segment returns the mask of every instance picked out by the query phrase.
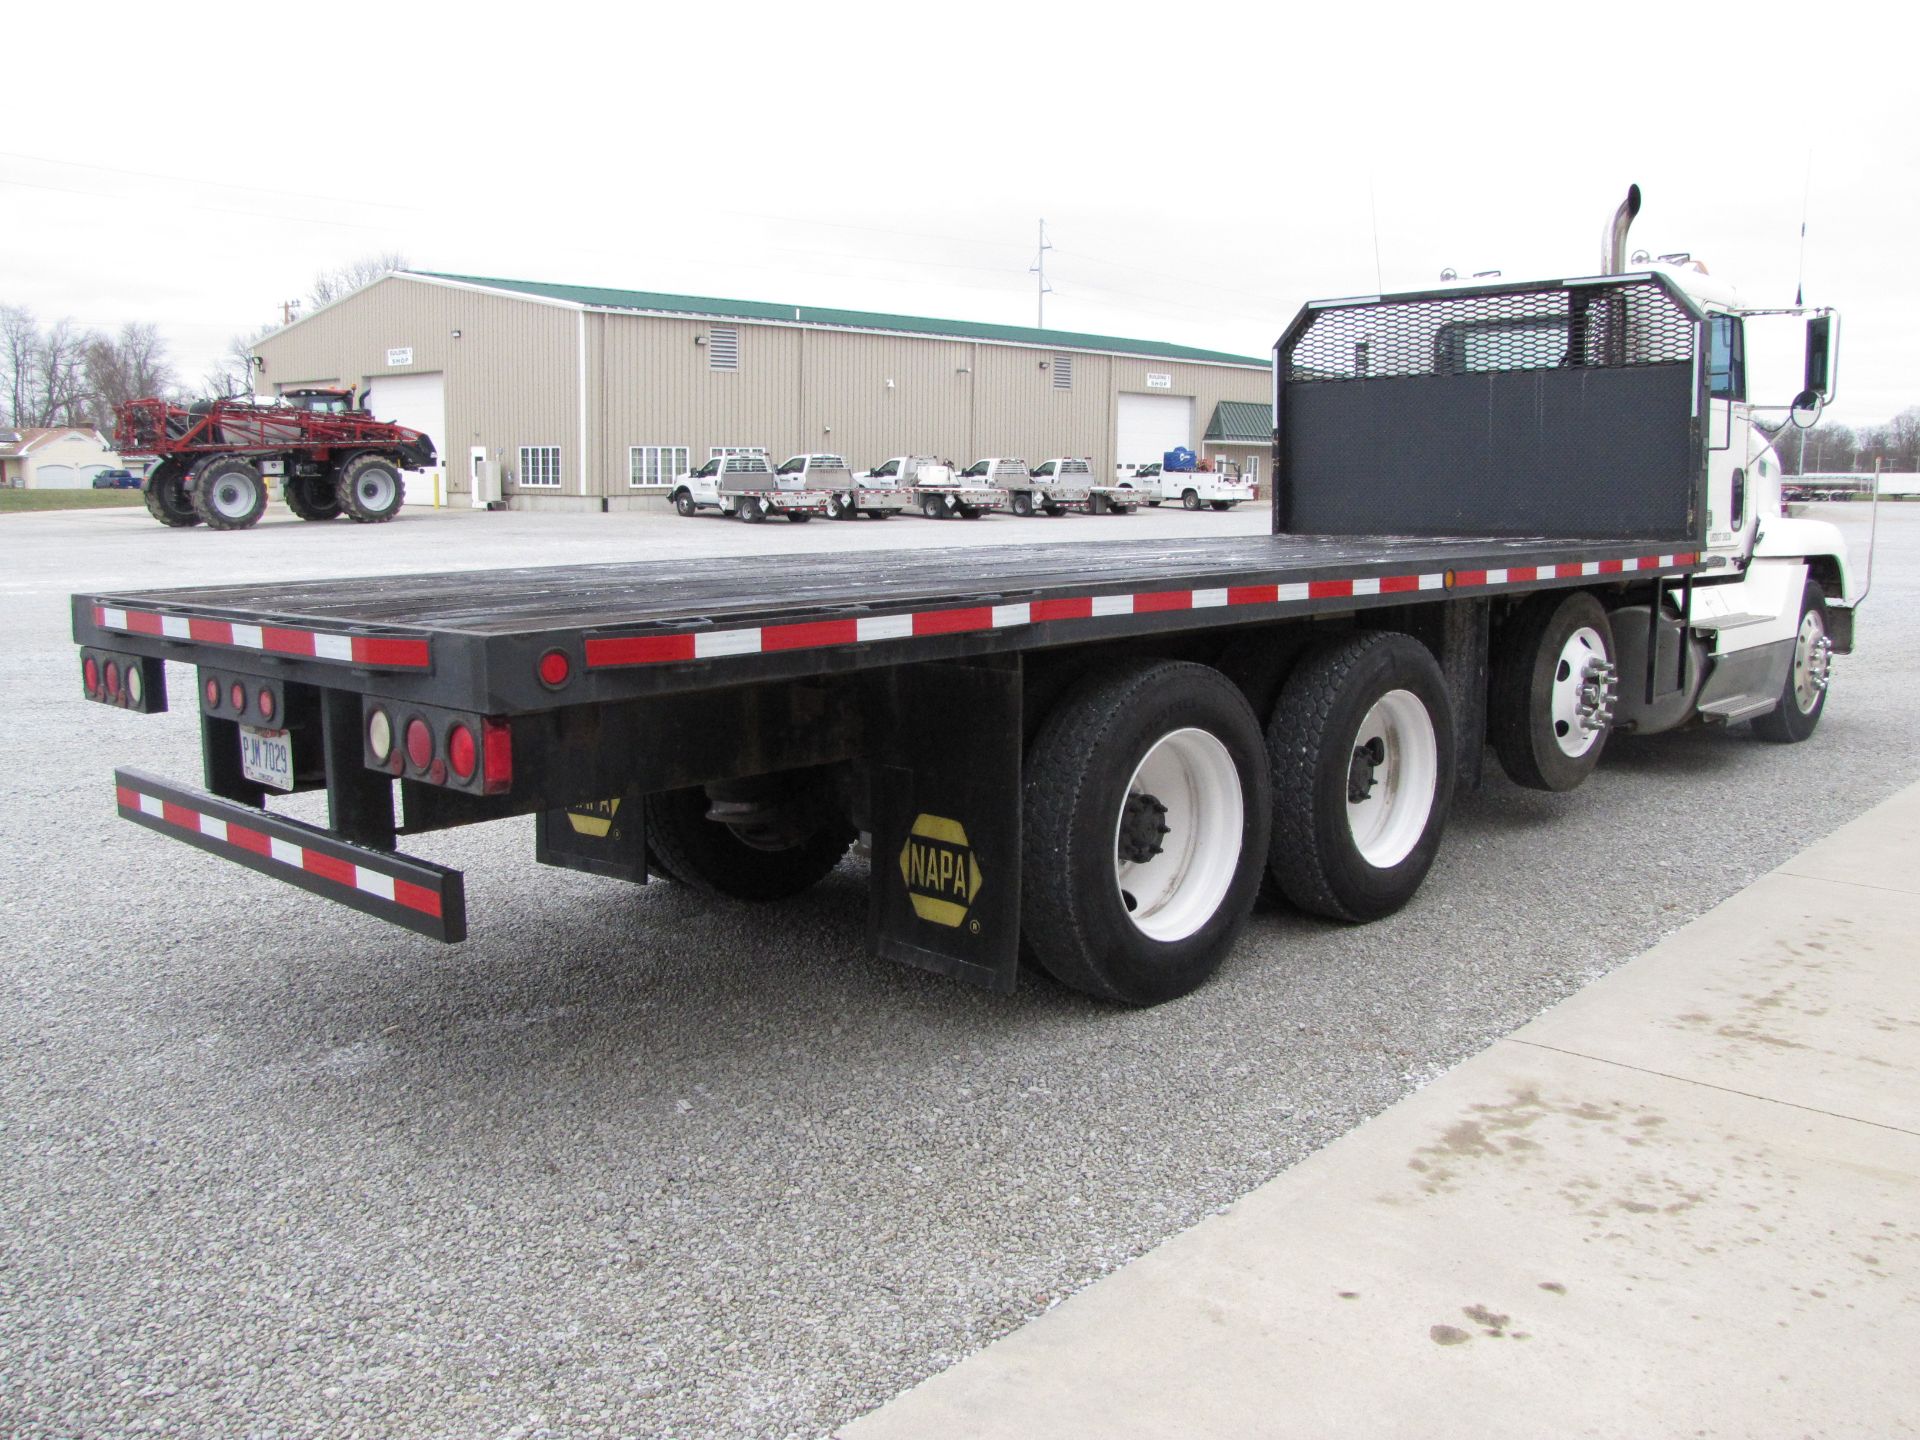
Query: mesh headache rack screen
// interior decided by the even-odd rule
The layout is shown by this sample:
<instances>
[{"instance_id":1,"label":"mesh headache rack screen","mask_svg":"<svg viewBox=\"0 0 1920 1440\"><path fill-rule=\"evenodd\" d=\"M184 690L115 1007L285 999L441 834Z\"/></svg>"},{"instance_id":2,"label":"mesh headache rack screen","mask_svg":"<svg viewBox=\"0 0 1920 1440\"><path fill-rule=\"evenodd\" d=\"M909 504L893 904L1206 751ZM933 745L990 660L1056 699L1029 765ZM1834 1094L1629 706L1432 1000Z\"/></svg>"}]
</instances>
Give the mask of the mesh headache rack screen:
<instances>
[{"instance_id":1,"label":"mesh headache rack screen","mask_svg":"<svg viewBox=\"0 0 1920 1440\"><path fill-rule=\"evenodd\" d=\"M1319 308L1282 354L1286 381L1296 384L1421 375L1450 375L1572 367L1617 368L1693 361L1695 320L1682 303L1655 280L1437 296Z\"/></svg>"}]
</instances>

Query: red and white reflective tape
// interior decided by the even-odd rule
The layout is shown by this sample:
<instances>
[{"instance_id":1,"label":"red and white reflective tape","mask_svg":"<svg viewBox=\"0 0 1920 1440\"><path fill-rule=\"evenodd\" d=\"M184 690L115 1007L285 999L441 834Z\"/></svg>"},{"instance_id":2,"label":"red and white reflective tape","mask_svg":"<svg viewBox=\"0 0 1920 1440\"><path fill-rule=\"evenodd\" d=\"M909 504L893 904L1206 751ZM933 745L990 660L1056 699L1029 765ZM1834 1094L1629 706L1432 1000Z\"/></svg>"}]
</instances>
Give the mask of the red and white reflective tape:
<instances>
[{"instance_id":1,"label":"red and white reflective tape","mask_svg":"<svg viewBox=\"0 0 1920 1440\"><path fill-rule=\"evenodd\" d=\"M440 893L410 881L202 812L190 806L122 784L116 787L120 808L138 811L167 825L241 851L437 919L444 915Z\"/></svg>"},{"instance_id":2,"label":"red and white reflective tape","mask_svg":"<svg viewBox=\"0 0 1920 1440\"><path fill-rule=\"evenodd\" d=\"M361 635L239 623L158 612L95 605L94 624L106 630L355 665L369 668L423 670L430 668L430 645L426 639Z\"/></svg>"},{"instance_id":3,"label":"red and white reflective tape","mask_svg":"<svg viewBox=\"0 0 1920 1440\"><path fill-rule=\"evenodd\" d=\"M734 629L587 638L585 649L588 669L605 669L829 647L935 635L1003 630L1038 624L1116 616L1460 590L1672 568L1694 563L1698 556L1690 553L1475 571L1456 571L1074 597Z\"/></svg>"}]
</instances>

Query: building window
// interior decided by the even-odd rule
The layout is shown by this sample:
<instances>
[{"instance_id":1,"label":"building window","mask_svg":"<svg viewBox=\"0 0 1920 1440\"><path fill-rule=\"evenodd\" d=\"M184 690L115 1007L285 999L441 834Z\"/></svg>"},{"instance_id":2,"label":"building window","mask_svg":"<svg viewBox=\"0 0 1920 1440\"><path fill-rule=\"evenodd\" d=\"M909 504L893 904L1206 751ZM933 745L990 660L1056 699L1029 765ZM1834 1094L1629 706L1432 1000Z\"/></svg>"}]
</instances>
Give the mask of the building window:
<instances>
[{"instance_id":1,"label":"building window","mask_svg":"<svg viewBox=\"0 0 1920 1440\"><path fill-rule=\"evenodd\" d=\"M523 488L559 488L561 484L561 449L556 446L521 446L519 450L519 471L518 484Z\"/></svg>"},{"instance_id":2,"label":"building window","mask_svg":"<svg viewBox=\"0 0 1920 1440\"><path fill-rule=\"evenodd\" d=\"M709 459L715 459L735 456L746 455L766 457L769 453L765 447L731 447L718 446L709 448Z\"/></svg>"},{"instance_id":3,"label":"building window","mask_svg":"<svg viewBox=\"0 0 1920 1440\"><path fill-rule=\"evenodd\" d=\"M1250 484L1257 484L1259 480L1260 464L1260 457L1256 455L1247 455L1243 469L1243 478Z\"/></svg>"},{"instance_id":4,"label":"building window","mask_svg":"<svg viewBox=\"0 0 1920 1440\"><path fill-rule=\"evenodd\" d=\"M739 348L737 327L710 327L708 342L709 367L713 370L737 371L739 367Z\"/></svg>"},{"instance_id":5,"label":"building window","mask_svg":"<svg viewBox=\"0 0 1920 1440\"><path fill-rule=\"evenodd\" d=\"M667 486L679 475L690 469L690 451L688 447L676 446L631 446L629 450L630 487L637 488Z\"/></svg>"}]
</instances>

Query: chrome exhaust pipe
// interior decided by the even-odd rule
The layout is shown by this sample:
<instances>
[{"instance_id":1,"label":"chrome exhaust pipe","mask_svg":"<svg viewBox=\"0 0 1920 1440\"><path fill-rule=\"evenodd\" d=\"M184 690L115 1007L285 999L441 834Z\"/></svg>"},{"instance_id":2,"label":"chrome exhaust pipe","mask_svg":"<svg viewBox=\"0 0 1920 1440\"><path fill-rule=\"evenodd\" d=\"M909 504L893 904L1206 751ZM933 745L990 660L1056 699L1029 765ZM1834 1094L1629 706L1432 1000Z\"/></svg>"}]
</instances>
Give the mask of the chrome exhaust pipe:
<instances>
[{"instance_id":1,"label":"chrome exhaust pipe","mask_svg":"<svg viewBox=\"0 0 1920 1440\"><path fill-rule=\"evenodd\" d=\"M1611 275L1623 273L1625 268L1625 250L1628 231L1641 206L1641 195L1638 185L1631 185L1626 197L1615 213L1603 236L1603 274Z\"/></svg>"}]
</instances>

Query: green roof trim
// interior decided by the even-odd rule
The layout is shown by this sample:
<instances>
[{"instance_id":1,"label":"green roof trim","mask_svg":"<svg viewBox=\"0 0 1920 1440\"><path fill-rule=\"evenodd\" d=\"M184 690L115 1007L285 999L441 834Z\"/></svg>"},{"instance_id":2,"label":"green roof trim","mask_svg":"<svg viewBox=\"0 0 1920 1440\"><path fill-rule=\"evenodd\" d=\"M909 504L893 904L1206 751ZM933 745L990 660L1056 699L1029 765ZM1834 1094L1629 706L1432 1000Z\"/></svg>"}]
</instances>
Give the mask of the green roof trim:
<instances>
[{"instance_id":1,"label":"green roof trim","mask_svg":"<svg viewBox=\"0 0 1920 1440\"><path fill-rule=\"evenodd\" d=\"M785 304L700 297L420 271L404 271L399 273L598 308L817 325L1105 352L1177 360L1269 368L1270 360L1160 342L1042 329Z\"/></svg>"},{"instance_id":2,"label":"green roof trim","mask_svg":"<svg viewBox=\"0 0 1920 1440\"><path fill-rule=\"evenodd\" d=\"M1242 442L1265 442L1271 439L1273 426L1272 408L1269 404L1261 402L1221 401L1217 405L1204 437L1205 442L1237 443Z\"/></svg>"}]
</instances>

